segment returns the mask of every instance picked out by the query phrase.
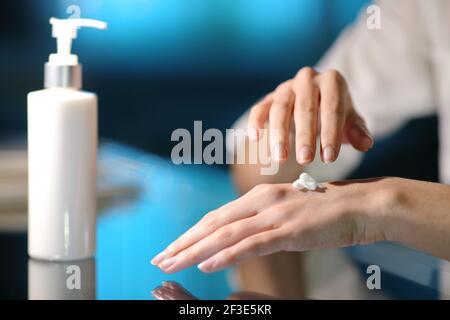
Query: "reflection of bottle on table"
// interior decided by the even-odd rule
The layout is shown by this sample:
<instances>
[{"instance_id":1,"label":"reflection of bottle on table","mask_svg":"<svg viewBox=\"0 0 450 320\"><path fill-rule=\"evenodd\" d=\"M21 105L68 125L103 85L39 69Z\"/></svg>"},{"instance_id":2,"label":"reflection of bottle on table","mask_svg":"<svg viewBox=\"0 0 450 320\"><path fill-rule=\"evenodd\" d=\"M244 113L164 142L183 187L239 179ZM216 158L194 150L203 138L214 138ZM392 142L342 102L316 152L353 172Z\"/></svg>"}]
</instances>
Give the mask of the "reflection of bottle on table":
<instances>
[{"instance_id":1,"label":"reflection of bottle on table","mask_svg":"<svg viewBox=\"0 0 450 320\"><path fill-rule=\"evenodd\" d=\"M96 286L95 263L95 259L89 259L67 262L52 262L29 259L28 264L28 299L33 300L94 300L96 297Z\"/></svg>"}]
</instances>

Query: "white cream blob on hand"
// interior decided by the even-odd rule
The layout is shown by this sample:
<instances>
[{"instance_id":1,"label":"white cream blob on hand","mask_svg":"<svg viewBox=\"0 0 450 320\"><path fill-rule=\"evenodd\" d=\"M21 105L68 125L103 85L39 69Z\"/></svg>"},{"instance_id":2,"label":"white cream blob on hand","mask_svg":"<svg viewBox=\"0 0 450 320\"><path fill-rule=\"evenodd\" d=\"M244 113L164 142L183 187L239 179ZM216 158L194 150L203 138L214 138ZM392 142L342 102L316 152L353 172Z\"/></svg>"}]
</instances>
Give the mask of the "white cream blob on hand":
<instances>
[{"instance_id":1,"label":"white cream blob on hand","mask_svg":"<svg viewBox=\"0 0 450 320\"><path fill-rule=\"evenodd\" d=\"M294 186L292 187L299 190L306 189L310 191L313 191L319 188L324 188L324 185L318 182L311 176L307 173L301 173L298 180L294 181L292 185Z\"/></svg>"}]
</instances>

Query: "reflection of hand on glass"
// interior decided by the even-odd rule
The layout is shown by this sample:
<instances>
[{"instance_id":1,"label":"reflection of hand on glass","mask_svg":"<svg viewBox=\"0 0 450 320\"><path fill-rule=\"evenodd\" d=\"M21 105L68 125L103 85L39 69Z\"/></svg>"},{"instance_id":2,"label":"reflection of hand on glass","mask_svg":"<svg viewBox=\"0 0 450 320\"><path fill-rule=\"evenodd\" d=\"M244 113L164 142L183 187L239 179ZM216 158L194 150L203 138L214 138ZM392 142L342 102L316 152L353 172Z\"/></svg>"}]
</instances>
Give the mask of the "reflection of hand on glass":
<instances>
[{"instance_id":1,"label":"reflection of hand on glass","mask_svg":"<svg viewBox=\"0 0 450 320\"><path fill-rule=\"evenodd\" d=\"M193 295L176 282L170 281L166 281L162 283L162 285L157 287L152 291L152 295L158 300L198 300L198 298Z\"/></svg>"},{"instance_id":2,"label":"reflection of hand on glass","mask_svg":"<svg viewBox=\"0 0 450 320\"><path fill-rule=\"evenodd\" d=\"M450 245L450 220L448 212L450 205L450 186L426 182L396 178L372 179L326 183L324 192L303 192L292 188L291 184L261 185L255 188L240 198L210 213L151 261L165 272L172 273L199 263L199 268L205 272L214 272L252 257L265 255L281 251L302 251L321 248L338 247L382 241L395 241L430 253L445 259L450 259L450 253L448 249Z\"/></svg>"},{"instance_id":3,"label":"reflection of hand on glass","mask_svg":"<svg viewBox=\"0 0 450 320\"><path fill-rule=\"evenodd\" d=\"M156 288L152 291L152 295L158 300L199 300L179 284L175 282L170 281L166 281L160 286ZM263 294L242 292L230 294L230 296L226 299L231 300L270 300L275 298Z\"/></svg>"}]
</instances>

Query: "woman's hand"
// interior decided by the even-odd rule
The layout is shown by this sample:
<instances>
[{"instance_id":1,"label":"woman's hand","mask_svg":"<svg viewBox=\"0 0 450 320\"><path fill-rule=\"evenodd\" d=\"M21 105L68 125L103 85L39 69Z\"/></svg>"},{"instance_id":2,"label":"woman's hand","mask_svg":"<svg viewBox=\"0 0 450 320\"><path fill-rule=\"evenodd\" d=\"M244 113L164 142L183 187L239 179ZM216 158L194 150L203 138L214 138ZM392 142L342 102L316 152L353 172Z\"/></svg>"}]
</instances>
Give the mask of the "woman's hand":
<instances>
[{"instance_id":1,"label":"woman's hand","mask_svg":"<svg viewBox=\"0 0 450 320\"><path fill-rule=\"evenodd\" d=\"M303 165L311 162L314 158L316 147L316 137L320 136L320 153L323 162L330 163L337 159L342 143L349 143L356 149L363 152L369 151L373 144L373 140L367 128L363 119L355 110L345 79L335 69L320 74L311 68L307 67L301 69L295 77L279 85L276 90L269 94L261 101L252 107L248 122L248 135L250 140L257 140L260 135L260 129L264 128L267 121L269 122L270 141L272 158L276 161L283 161L288 158L289 142L289 131L292 118L295 124L295 142L296 158L298 162Z\"/></svg>"},{"instance_id":2,"label":"woman's hand","mask_svg":"<svg viewBox=\"0 0 450 320\"><path fill-rule=\"evenodd\" d=\"M384 235L382 226L386 208L391 207L392 189L383 179L329 183L320 191L301 191L293 189L291 184L269 185L259 185L242 197L208 214L204 218L161 253L153 259L152 263L159 266L164 272L172 273L199 263L199 268L205 272L213 272L255 256L265 255L281 251L301 251L318 248L338 247L384 240Z\"/></svg>"}]
</instances>

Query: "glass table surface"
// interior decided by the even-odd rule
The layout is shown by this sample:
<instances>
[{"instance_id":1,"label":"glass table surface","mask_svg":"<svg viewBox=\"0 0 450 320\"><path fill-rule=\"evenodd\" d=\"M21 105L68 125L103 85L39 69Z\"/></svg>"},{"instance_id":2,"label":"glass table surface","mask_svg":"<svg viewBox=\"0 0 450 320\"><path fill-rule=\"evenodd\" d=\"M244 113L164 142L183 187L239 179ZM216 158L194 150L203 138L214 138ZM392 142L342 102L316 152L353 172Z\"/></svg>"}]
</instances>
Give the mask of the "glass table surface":
<instances>
[{"instance_id":1,"label":"glass table surface","mask_svg":"<svg viewBox=\"0 0 450 320\"><path fill-rule=\"evenodd\" d=\"M150 264L151 258L209 211L237 197L227 171L209 166L190 165L176 166L169 161L119 144L104 143L99 151L99 211L97 221L97 248L95 258L61 263L30 260L27 255L26 221L11 228L0 228L0 299L153 299L151 291L165 280L177 281L200 299L224 299L235 289L229 270L211 274L203 274L195 266L169 276ZM372 264L378 265L385 271L407 282L436 291L436 298L450 298L450 269L448 263L410 249L387 243L373 245L344 249L355 263L365 267Z\"/></svg>"},{"instance_id":2,"label":"glass table surface","mask_svg":"<svg viewBox=\"0 0 450 320\"><path fill-rule=\"evenodd\" d=\"M99 211L97 221L97 243L96 256L92 259L62 263L39 261L28 259L27 252L26 225L20 226L12 230L0 230L0 298L9 299L45 298L68 299L153 299L150 291L164 281L173 280L181 283L197 296L212 299L224 298L230 291L227 279L227 271L207 275L193 267L173 275L167 275L150 264L150 259L206 213L235 198L230 178L225 170L203 166L175 166L168 160L117 144L108 143L102 145L99 154L100 176L98 180L99 198ZM81 288L70 289L76 282L69 284L76 272L80 274Z\"/></svg>"}]
</instances>

